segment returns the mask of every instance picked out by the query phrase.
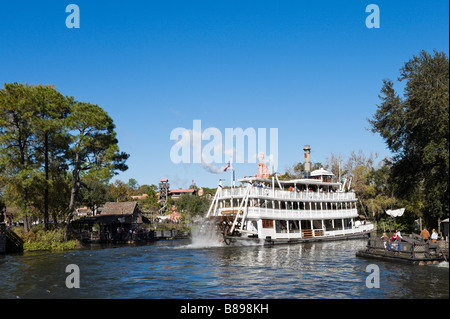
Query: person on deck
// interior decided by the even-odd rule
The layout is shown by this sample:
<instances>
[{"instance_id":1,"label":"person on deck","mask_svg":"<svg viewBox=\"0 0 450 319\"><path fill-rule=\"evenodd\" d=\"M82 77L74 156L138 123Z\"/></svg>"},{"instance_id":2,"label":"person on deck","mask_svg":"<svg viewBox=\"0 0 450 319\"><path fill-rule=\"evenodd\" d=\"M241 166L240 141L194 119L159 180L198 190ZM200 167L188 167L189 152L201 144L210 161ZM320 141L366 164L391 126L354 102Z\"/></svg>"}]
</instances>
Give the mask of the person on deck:
<instances>
[{"instance_id":1,"label":"person on deck","mask_svg":"<svg viewBox=\"0 0 450 319\"><path fill-rule=\"evenodd\" d=\"M438 239L438 235L435 229L432 230L431 239L433 243L436 243Z\"/></svg>"},{"instance_id":2,"label":"person on deck","mask_svg":"<svg viewBox=\"0 0 450 319\"><path fill-rule=\"evenodd\" d=\"M425 240L423 241L427 242L430 236L430 234L426 228L424 228L420 234L420 236Z\"/></svg>"},{"instance_id":3,"label":"person on deck","mask_svg":"<svg viewBox=\"0 0 450 319\"><path fill-rule=\"evenodd\" d=\"M400 244L402 236L399 230L396 230L393 236L392 236L390 240L392 243L391 242L390 247L396 249L398 252L401 248ZM398 243L393 243L396 242Z\"/></svg>"},{"instance_id":4,"label":"person on deck","mask_svg":"<svg viewBox=\"0 0 450 319\"><path fill-rule=\"evenodd\" d=\"M381 236L382 241L383 239L384 244L384 248L387 249L388 245L387 247L389 240L389 238L386 233L382 233L384 234Z\"/></svg>"}]
</instances>

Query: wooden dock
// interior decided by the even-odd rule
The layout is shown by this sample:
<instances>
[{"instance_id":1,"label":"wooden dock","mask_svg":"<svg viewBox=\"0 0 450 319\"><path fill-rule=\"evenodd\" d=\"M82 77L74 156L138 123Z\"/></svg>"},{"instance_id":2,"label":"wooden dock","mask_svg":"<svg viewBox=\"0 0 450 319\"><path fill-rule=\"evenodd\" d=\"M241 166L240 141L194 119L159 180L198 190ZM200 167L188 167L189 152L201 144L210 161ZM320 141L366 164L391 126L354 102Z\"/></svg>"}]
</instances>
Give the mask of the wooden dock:
<instances>
[{"instance_id":1,"label":"wooden dock","mask_svg":"<svg viewBox=\"0 0 450 319\"><path fill-rule=\"evenodd\" d=\"M357 257L371 258L389 261L400 262L412 264L429 264L435 262L448 261L449 255L449 242L445 241L437 241L435 244L430 241L426 242L422 240L405 237L398 241L391 242L378 238L369 238L365 250L358 251L356 254Z\"/></svg>"},{"instance_id":2,"label":"wooden dock","mask_svg":"<svg viewBox=\"0 0 450 319\"><path fill-rule=\"evenodd\" d=\"M0 253L4 254L5 253L18 252L23 251L23 242L21 238L15 233L7 227L5 223L0 223Z\"/></svg>"},{"instance_id":3,"label":"wooden dock","mask_svg":"<svg viewBox=\"0 0 450 319\"><path fill-rule=\"evenodd\" d=\"M98 243L131 244L135 244L151 242L159 240L169 240L176 239L189 238L191 233L187 231L169 230L154 230L134 232L131 232L127 231L116 233L89 231L81 232L80 237L81 241L88 244L93 243L97 244Z\"/></svg>"}]
</instances>

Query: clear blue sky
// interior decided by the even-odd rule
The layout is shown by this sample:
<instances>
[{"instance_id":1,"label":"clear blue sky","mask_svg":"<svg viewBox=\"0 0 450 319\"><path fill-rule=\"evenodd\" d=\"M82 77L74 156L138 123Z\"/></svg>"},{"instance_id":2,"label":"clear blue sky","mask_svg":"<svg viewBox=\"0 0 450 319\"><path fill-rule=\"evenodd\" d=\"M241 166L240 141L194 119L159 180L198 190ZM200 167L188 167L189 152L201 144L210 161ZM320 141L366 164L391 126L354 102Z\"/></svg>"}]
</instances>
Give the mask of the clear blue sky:
<instances>
[{"instance_id":1,"label":"clear blue sky","mask_svg":"<svg viewBox=\"0 0 450 319\"><path fill-rule=\"evenodd\" d=\"M82 101L97 104L106 110L115 121L121 150L130 154L128 171L116 176L125 181L133 177L141 184L157 184L160 178L168 178L172 188L187 187L193 179L200 186L216 187L219 177L229 180L230 174L210 174L198 164L173 164L170 158L170 150L174 142L170 140L170 132L177 127L192 129L193 120L201 120L203 129L215 127L224 132L226 128L278 128L278 148L279 172L303 159L303 145L312 145L312 162L323 162L330 153L339 153L346 159L351 151L378 152L381 157L390 155L380 136L370 133L367 119L375 113L383 78L396 79L403 64L423 49L430 52L435 49L449 53L449 1L255 1L83 1L19 1L7 0L0 3L0 83L10 82L54 84L60 92ZM65 24L66 16L65 8L72 2L80 7L80 29L68 29ZM380 29L366 28L366 5L376 3L380 9ZM235 165L237 177L257 173L257 164Z\"/></svg>"}]
</instances>

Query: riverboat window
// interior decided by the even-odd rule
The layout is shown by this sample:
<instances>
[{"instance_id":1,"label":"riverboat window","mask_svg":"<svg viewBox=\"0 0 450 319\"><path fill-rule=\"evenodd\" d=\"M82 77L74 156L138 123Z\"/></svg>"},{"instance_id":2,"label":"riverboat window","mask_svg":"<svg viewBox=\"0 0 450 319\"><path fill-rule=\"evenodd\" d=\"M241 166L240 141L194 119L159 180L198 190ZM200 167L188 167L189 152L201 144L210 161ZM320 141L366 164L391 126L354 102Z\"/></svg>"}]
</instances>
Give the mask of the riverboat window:
<instances>
[{"instance_id":1,"label":"riverboat window","mask_svg":"<svg viewBox=\"0 0 450 319\"><path fill-rule=\"evenodd\" d=\"M266 219L262 219L262 227L265 228L273 228L273 220Z\"/></svg>"},{"instance_id":2,"label":"riverboat window","mask_svg":"<svg viewBox=\"0 0 450 319\"><path fill-rule=\"evenodd\" d=\"M290 220L289 223L289 233L298 233L300 232L299 225L299 221L297 220Z\"/></svg>"},{"instance_id":3,"label":"riverboat window","mask_svg":"<svg viewBox=\"0 0 450 319\"><path fill-rule=\"evenodd\" d=\"M333 224L332 220L324 220L323 223L324 226L327 231L332 230L333 230Z\"/></svg>"},{"instance_id":4,"label":"riverboat window","mask_svg":"<svg viewBox=\"0 0 450 319\"><path fill-rule=\"evenodd\" d=\"M283 220L276 220L275 223L276 233L287 233L287 221Z\"/></svg>"},{"instance_id":5,"label":"riverboat window","mask_svg":"<svg viewBox=\"0 0 450 319\"><path fill-rule=\"evenodd\" d=\"M332 180L332 177L330 176L323 176L323 181L326 182L330 182L331 184Z\"/></svg>"}]
</instances>

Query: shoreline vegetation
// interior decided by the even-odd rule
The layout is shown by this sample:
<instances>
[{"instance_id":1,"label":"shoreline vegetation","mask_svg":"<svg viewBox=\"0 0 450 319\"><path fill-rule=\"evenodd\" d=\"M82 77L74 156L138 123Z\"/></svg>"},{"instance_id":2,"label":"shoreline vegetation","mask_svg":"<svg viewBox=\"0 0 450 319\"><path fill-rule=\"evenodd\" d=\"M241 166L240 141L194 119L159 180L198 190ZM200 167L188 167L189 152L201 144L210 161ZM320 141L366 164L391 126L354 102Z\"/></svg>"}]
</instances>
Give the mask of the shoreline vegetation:
<instances>
[{"instance_id":1,"label":"shoreline vegetation","mask_svg":"<svg viewBox=\"0 0 450 319\"><path fill-rule=\"evenodd\" d=\"M74 97L64 96L51 85L32 85L6 82L0 92L0 222L20 221L24 228L13 227L25 250L57 250L74 249L82 243L71 234L71 224L78 216L78 209L85 207L92 213L107 202L124 202L144 194L146 198L139 201L139 206L144 214L155 217L161 208L157 194L157 185L139 185L133 178L127 182L112 180L115 175L128 169L126 162L130 155L120 150L113 119L98 105L77 101ZM398 81L404 85L404 92L397 92L393 81L386 78L383 82L376 111L368 121L372 132L381 136L392 154L391 158L377 159L378 155L353 151L346 161L341 154L331 153L324 163L312 163L312 169L326 168L342 180L351 181L351 187L358 199L358 210L361 216L378 224L379 230L389 227L411 233L424 227L438 229L441 221L449 217L449 60L445 53L435 51L431 54L423 51L413 57L400 69ZM180 213L180 226L151 223L151 227L183 227L205 215L210 204L207 196L181 195L176 201L168 197L165 211ZM287 169L280 179L297 179L304 169L303 163L299 162ZM385 213L387 209L406 208L403 216L391 219ZM204 188L205 194L214 195L215 189ZM44 223L34 225L37 220Z\"/></svg>"},{"instance_id":2,"label":"shoreline vegetation","mask_svg":"<svg viewBox=\"0 0 450 319\"><path fill-rule=\"evenodd\" d=\"M82 248L82 245L80 241L75 239L70 239L66 241L64 237L64 228L59 228L51 230L45 230L44 227L35 226L31 228L30 232L24 232L22 228L15 227L14 230L17 235L22 238L23 242L23 251L57 251L70 250Z\"/></svg>"},{"instance_id":3,"label":"shoreline vegetation","mask_svg":"<svg viewBox=\"0 0 450 319\"><path fill-rule=\"evenodd\" d=\"M70 234L68 240L65 240L64 228L60 227L50 230L46 230L43 224L42 224L32 226L29 232L24 231L23 227L12 227L11 229L21 241L21 247L17 250L20 252L45 251L62 251L83 249L87 244L82 242L80 238L75 234ZM168 230L187 231L191 232L195 227L190 227L180 224L166 223L162 223L153 231L161 231Z\"/></svg>"}]
</instances>

